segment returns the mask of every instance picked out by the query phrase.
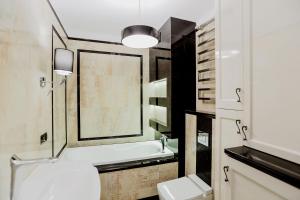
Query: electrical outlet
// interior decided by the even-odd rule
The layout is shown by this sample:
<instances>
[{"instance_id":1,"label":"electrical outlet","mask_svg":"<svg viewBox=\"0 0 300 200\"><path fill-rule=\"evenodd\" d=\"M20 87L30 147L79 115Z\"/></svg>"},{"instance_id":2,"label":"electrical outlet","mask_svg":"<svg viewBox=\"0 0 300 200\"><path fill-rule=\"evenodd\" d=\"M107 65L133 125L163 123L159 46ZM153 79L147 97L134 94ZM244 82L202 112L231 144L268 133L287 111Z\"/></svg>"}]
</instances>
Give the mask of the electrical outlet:
<instances>
[{"instance_id":1,"label":"electrical outlet","mask_svg":"<svg viewBox=\"0 0 300 200\"><path fill-rule=\"evenodd\" d=\"M48 138L47 133L47 132L43 134L40 136L40 144L42 144L46 142Z\"/></svg>"}]
</instances>

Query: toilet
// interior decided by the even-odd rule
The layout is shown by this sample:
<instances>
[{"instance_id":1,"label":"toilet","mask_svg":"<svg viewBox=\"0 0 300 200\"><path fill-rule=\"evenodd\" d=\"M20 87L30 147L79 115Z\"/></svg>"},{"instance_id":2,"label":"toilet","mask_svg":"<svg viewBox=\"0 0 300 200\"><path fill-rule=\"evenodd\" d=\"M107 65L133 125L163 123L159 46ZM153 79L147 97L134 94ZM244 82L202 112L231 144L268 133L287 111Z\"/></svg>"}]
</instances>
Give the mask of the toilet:
<instances>
[{"instance_id":1,"label":"toilet","mask_svg":"<svg viewBox=\"0 0 300 200\"><path fill-rule=\"evenodd\" d=\"M194 159L196 166L195 174L188 175L188 176L164 182L158 184L157 187L160 200L213 200L213 192L211 187L212 177L211 178L212 167L211 163L212 159L212 127L214 116L205 114L197 113L197 132L194 134L197 134L196 140L193 144L197 146L191 148L196 148L196 156Z\"/></svg>"},{"instance_id":2,"label":"toilet","mask_svg":"<svg viewBox=\"0 0 300 200\"><path fill-rule=\"evenodd\" d=\"M193 174L188 176L160 183L157 186L159 197L160 200L212 200L213 198L212 188L202 180L197 176L197 175Z\"/></svg>"}]
</instances>

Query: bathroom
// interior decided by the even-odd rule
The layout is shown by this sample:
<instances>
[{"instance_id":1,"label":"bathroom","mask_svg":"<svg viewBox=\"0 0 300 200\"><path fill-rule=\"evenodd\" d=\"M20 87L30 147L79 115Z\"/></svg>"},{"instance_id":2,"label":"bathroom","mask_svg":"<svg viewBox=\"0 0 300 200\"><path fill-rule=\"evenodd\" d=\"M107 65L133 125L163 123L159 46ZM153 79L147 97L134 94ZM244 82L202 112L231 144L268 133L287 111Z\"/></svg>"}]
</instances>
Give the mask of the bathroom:
<instances>
[{"instance_id":1,"label":"bathroom","mask_svg":"<svg viewBox=\"0 0 300 200\"><path fill-rule=\"evenodd\" d=\"M300 137L299 130L300 96L298 92L300 69L300 38L300 0L294 0L136 0L0 0L0 200L184 200L194 199L203 200L300 200Z\"/></svg>"}]
</instances>

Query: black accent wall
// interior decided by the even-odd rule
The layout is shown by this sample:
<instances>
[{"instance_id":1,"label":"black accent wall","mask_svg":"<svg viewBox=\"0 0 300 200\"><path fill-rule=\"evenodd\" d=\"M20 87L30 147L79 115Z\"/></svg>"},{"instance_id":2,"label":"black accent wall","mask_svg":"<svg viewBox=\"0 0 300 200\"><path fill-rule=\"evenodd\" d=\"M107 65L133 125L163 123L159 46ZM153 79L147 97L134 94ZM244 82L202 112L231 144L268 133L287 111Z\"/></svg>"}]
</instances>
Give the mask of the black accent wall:
<instances>
[{"instance_id":1,"label":"black accent wall","mask_svg":"<svg viewBox=\"0 0 300 200\"><path fill-rule=\"evenodd\" d=\"M165 77L169 77L168 85L168 116L168 126L170 133L165 135L171 138L178 138L179 176L184 176L185 170L185 110L196 110L196 57L195 53L196 49L195 44L195 29L196 23L172 17L167 20L167 21L160 29L161 37L161 41L158 46L161 48L170 49L171 61L170 70L168 70L168 75L165 74L167 70L160 70L160 65L155 66L150 64L150 80L153 81Z\"/></svg>"},{"instance_id":2,"label":"black accent wall","mask_svg":"<svg viewBox=\"0 0 300 200\"><path fill-rule=\"evenodd\" d=\"M195 70L196 72L195 57L195 33L194 31L189 34L185 36L176 43L172 45L172 84L171 91L172 95L171 104L171 117L172 119L171 130L173 137L178 137L178 146L179 168L179 176L185 176L185 110L196 110L196 77Z\"/></svg>"},{"instance_id":3,"label":"black accent wall","mask_svg":"<svg viewBox=\"0 0 300 200\"><path fill-rule=\"evenodd\" d=\"M200 113L198 114L197 115L197 126L196 141L195 141L197 145L196 158L196 172L197 176L209 185L211 186L211 182L212 164L212 123L214 116L207 115L205 114ZM198 134L200 134L203 133L208 134L208 144L203 144L197 141L198 139Z\"/></svg>"}]
</instances>

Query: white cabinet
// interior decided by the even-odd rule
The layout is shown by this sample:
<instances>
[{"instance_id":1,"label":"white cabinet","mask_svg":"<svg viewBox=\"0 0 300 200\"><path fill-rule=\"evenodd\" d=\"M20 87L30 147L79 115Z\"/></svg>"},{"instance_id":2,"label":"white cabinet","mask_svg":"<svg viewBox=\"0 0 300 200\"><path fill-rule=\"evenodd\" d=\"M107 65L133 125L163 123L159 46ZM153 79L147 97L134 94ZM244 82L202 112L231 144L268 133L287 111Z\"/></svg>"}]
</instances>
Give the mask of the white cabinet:
<instances>
[{"instance_id":1,"label":"white cabinet","mask_svg":"<svg viewBox=\"0 0 300 200\"><path fill-rule=\"evenodd\" d=\"M244 118L243 120L243 112L241 111L227 110L217 109L216 116L217 116L216 121L216 132L214 136L215 137L216 145L215 157L219 158L217 161L216 166L218 166L215 173L217 178L215 179L215 183L216 187L214 188L215 194L215 199L230 200L226 196L224 190L227 185L224 184L224 179L223 166L228 166L227 157L225 154L223 149L227 148L234 147L243 145L244 141L243 139L244 137L242 130Z\"/></svg>"},{"instance_id":2,"label":"white cabinet","mask_svg":"<svg viewBox=\"0 0 300 200\"><path fill-rule=\"evenodd\" d=\"M275 4L273 0L217 0L216 33L216 47L217 51L216 68L216 80L217 86L216 91L216 104L218 109L242 110L248 130L248 141L247 145L260 150L292 161L300 164L300 137L298 125L300 122L299 116L300 110L300 93L298 92L300 83L300 69L299 65L300 61L300 42L299 38L300 32L300 0L276 0ZM269 8L267 13L265 8ZM240 92L235 90L240 88Z\"/></svg>"},{"instance_id":3,"label":"white cabinet","mask_svg":"<svg viewBox=\"0 0 300 200\"><path fill-rule=\"evenodd\" d=\"M249 83L244 95L246 99L252 100L245 108L246 123L249 127L249 134L248 145L259 150L287 159L300 164L300 139L299 128L300 120L299 116L300 110L300 95L299 91L300 79L300 58L299 54L300 50L300 0L246 0L243 7L245 34L245 57L244 61L245 71L248 75L244 77L245 81Z\"/></svg>"},{"instance_id":4,"label":"white cabinet","mask_svg":"<svg viewBox=\"0 0 300 200\"><path fill-rule=\"evenodd\" d=\"M228 167L228 172L227 170L223 171L222 175L222 179L223 183L221 189L222 187L222 200L285 200L299 200L300 196L300 190L292 186L281 181L266 174L244 164L231 158L227 157L225 167ZM224 180L227 179L227 181Z\"/></svg>"},{"instance_id":5,"label":"white cabinet","mask_svg":"<svg viewBox=\"0 0 300 200\"><path fill-rule=\"evenodd\" d=\"M241 145L243 145L245 136L244 133L246 134L246 133L243 127L245 126L244 123L243 111L239 111L227 110L217 109L217 122L216 120L217 127L216 132L217 130L217 135L219 142L220 140L220 145L223 149Z\"/></svg>"},{"instance_id":6,"label":"white cabinet","mask_svg":"<svg viewBox=\"0 0 300 200\"><path fill-rule=\"evenodd\" d=\"M300 55L300 0L294 0L216 0L216 105L217 109L216 120L217 139L218 172L220 179L215 180L219 186L215 188L216 200L241 200L256 199L260 200L295 199L300 199L299 189L296 189L298 198L295 197L295 188L272 177L228 157L224 153L224 148L246 145L259 150L300 164L300 136L299 131L300 95L299 91L300 79ZM229 166L228 176L229 182L224 182L224 166ZM241 119L241 135L237 134L236 119ZM235 90L240 87L240 92ZM244 125L244 134L242 130Z\"/></svg>"},{"instance_id":7,"label":"white cabinet","mask_svg":"<svg viewBox=\"0 0 300 200\"><path fill-rule=\"evenodd\" d=\"M244 103L244 95L246 88L245 89L244 68L244 36L243 17L244 13L241 9L245 1L237 0L220 0L217 2L216 25L216 87L216 108L226 109L243 110Z\"/></svg>"}]
</instances>

